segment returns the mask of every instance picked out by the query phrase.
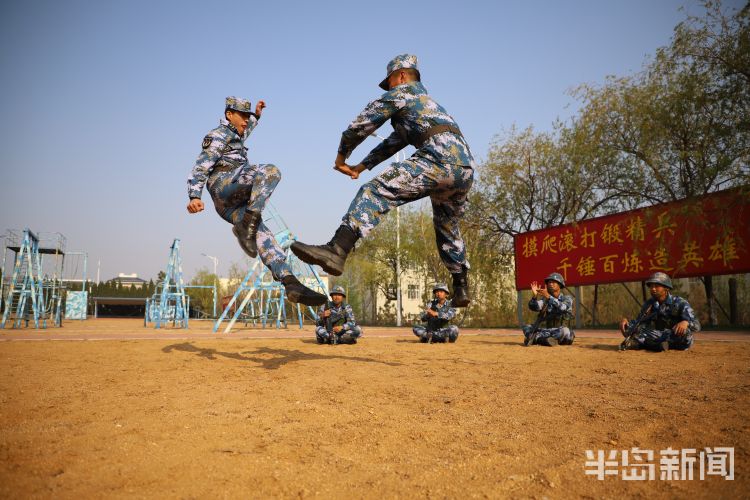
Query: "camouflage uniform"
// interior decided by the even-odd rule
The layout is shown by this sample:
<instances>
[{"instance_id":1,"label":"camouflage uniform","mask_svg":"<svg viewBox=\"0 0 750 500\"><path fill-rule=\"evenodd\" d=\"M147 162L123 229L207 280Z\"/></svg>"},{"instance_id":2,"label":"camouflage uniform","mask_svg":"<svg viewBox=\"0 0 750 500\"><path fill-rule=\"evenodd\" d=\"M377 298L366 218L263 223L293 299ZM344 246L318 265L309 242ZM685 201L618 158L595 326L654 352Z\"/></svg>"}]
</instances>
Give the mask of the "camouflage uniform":
<instances>
[{"instance_id":1,"label":"camouflage uniform","mask_svg":"<svg viewBox=\"0 0 750 500\"><path fill-rule=\"evenodd\" d=\"M348 303L344 302L337 306L334 302L331 301L320 307L318 311L318 317L316 321L316 338L319 344L335 344L342 343L355 344L362 333L362 329L356 323L352 308ZM342 287L338 286L331 291L331 295L340 294L345 297L345 293ZM336 333L333 332L333 326L341 326L341 330ZM324 310L330 310L330 317L323 317Z\"/></svg>"},{"instance_id":2,"label":"camouflage uniform","mask_svg":"<svg viewBox=\"0 0 750 500\"><path fill-rule=\"evenodd\" d=\"M220 126L210 131L203 140L202 148L188 181L188 194L191 199L201 198L203 187L206 186L212 198L216 210L223 219L232 224L240 222L246 211L254 211L262 212L268 199L281 179L280 170L274 164L248 164L247 149L243 144L258 123L258 117L252 112L245 131L241 137L238 132L227 120L220 120ZM261 260L271 271L277 282L292 274L286 262L286 255L276 241L272 232L260 221L256 240ZM250 113L250 104L247 100L227 97L227 108Z\"/></svg>"},{"instance_id":3,"label":"camouflage uniform","mask_svg":"<svg viewBox=\"0 0 750 500\"><path fill-rule=\"evenodd\" d=\"M654 298L648 299L641 309L638 318L646 317L637 327L637 333L633 336L639 348L651 350L661 350L661 343L667 341L670 349L685 350L692 346L694 333L700 331L700 323L689 303L684 299L668 293L666 300L661 304ZM688 322L688 329L683 336L677 335L672 329L675 325L684 320ZM626 332L639 320L635 319L628 322Z\"/></svg>"},{"instance_id":4,"label":"camouflage uniform","mask_svg":"<svg viewBox=\"0 0 750 500\"><path fill-rule=\"evenodd\" d=\"M429 315L424 311L421 316L421 320L427 323L425 326L413 326L413 333L424 343L428 342L431 338L432 342L446 343L446 341L451 343L456 341L459 335L459 330L457 326L448 324L456 316L456 309L452 307L450 300L446 299L441 306L437 298L426 304L425 309L433 309L439 314L435 317Z\"/></svg>"},{"instance_id":5,"label":"camouflage uniform","mask_svg":"<svg viewBox=\"0 0 750 500\"><path fill-rule=\"evenodd\" d=\"M338 152L346 157L369 136L389 119L395 130L386 140L374 148L362 161L369 170L408 145L414 145L418 150L407 160L393 163L382 173L361 187L342 222L361 237L366 236L392 208L429 196L432 203L437 245L442 260L451 273L460 273L469 267L458 223L464 212L464 206L473 181L473 170L475 163L468 145L458 129L458 125L445 109L432 99L421 82L413 81L395 87L370 103L342 134ZM416 56L402 54L389 63L388 73L394 67L416 69Z\"/></svg>"},{"instance_id":6,"label":"camouflage uniform","mask_svg":"<svg viewBox=\"0 0 750 500\"><path fill-rule=\"evenodd\" d=\"M545 344L544 339L553 338L557 340L560 345L571 345L575 338L575 334L570 328L563 326L563 322L571 318L572 314L573 302L572 298L562 293L556 298L551 295L548 299L532 297L528 305L529 309L541 313L546 303L546 309L536 330L536 335L532 338L531 336L534 331L534 325L526 325L521 328L528 343L535 344Z\"/></svg>"}]
</instances>

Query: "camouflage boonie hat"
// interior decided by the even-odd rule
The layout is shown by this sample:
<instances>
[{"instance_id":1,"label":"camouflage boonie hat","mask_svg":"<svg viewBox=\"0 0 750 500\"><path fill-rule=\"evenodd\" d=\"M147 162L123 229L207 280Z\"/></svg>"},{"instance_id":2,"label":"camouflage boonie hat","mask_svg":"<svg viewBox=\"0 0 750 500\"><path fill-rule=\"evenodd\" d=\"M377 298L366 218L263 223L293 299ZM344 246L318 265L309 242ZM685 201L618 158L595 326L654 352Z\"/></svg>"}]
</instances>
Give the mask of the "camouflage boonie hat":
<instances>
[{"instance_id":1,"label":"camouflage boonie hat","mask_svg":"<svg viewBox=\"0 0 750 500\"><path fill-rule=\"evenodd\" d=\"M555 281L559 284L561 288L565 288L565 284L564 279L561 274L557 273L552 273L544 279L545 284L549 281Z\"/></svg>"},{"instance_id":2,"label":"camouflage boonie hat","mask_svg":"<svg viewBox=\"0 0 750 500\"><path fill-rule=\"evenodd\" d=\"M407 54L401 54L392 59L388 64L386 77L379 85L380 88L387 91L389 90L388 83L388 78L395 70L411 68L417 70L418 77L421 79L417 66L417 58L415 55Z\"/></svg>"},{"instance_id":3,"label":"camouflage boonie hat","mask_svg":"<svg viewBox=\"0 0 750 500\"><path fill-rule=\"evenodd\" d=\"M662 272L656 272L649 277L646 281L647 287L651 283L662 285L671 290L673 287L671 279L666 273Z\"/></svg>"},{"instance_id":4,"label":"camouflage boonie hat","mask_svg":"<svg viewBox=\"0 0 750 500\"><path fill-rule=\"evenodd\" d=\"M447 284L438 282L433 286L433 294L435 293L434 292L440 290L444 291L449 294L450 294Z\"/></svg>"},{"instance_id":5,"label":"camouflage boonie hat","mask_svg":"<svg viewBox=\"0 0 750 500\"><path fill-rule=\"evenodd\" d=\"M247 113L251 113L251 104L249 100L232 96L226 97L225 109L229 109L241 112Z\"/></svg>"},{"instance_id":6,"label":"camouflage boonie hat","mask_svg":"<svg viewBox=\"0 0 750 500\"><path fill-rule=\"evenodd\" d=\"M330 291L329 295L332 296L337 294L346 297L345 289L341 286L336 286Z\"/></svg>"}]
</instances>

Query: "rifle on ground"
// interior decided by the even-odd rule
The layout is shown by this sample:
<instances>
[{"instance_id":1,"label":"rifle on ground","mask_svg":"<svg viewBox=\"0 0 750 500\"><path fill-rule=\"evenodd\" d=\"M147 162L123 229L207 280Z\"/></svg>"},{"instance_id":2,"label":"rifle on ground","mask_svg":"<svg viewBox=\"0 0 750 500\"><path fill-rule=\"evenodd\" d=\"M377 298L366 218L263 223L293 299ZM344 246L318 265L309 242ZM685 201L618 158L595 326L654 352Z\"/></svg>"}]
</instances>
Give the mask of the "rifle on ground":
<instances>
[{"instance_id":1,"label":"rifle on ground","mask_svg":"<svg viewBox=\"0 0 750 500\"><path fill-rule=\"evenodd\" d=\"M621 344L619 350L624 350L631 345L635 338L635 336L638 332L638 328L641 324L655 316L658 311L658 307L655 311L651 312L654 304L651 304L646 311L639 315L627 331L625 332L626 336L625 340Z\"/></svg>"},{"instance_id":2,"label":"rifle on ground","mask_svg":"<svg viewBox=\"0 0 750 500\"><path fill-rule=\"evenodd\" d=\"M427 324L427 343L430 344L432 343L433 332L429 329L429 319L428 317ZM428 310L433 310L437 312L437 308L435 306L435 301L432 301Z\"/></svg>"},{"instance_id":3,"label":"rifle on ground","mask_svg":"<svg viewBox=\"0 0 750 500\"><path fill-rule=\"evenodd\" d=\"M332 344L337 344L339 339L335 332L333 330L334 326L338 326L344 323L346 318L345 317L345 312L344 315L335 314L331 312L326 319L326 329L330 336L331 336ZM334 304L330 301L328 301L325 306L324 310L331 310Z\"/></svg>"}]
</instances>

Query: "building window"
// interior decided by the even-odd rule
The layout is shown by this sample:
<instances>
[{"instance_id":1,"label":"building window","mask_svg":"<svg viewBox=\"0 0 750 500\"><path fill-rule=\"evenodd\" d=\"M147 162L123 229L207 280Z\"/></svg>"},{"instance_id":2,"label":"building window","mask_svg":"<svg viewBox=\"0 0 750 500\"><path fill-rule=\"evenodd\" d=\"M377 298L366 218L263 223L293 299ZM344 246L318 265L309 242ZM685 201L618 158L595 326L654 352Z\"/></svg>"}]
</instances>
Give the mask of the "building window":
<instances>
[{"instance_id":1,"label":"building window","mask_svg":"<svg viewBox=\"0 0 750 500\"><path fill-rule=\"evenodd\" d=\"M413 285L409 284L408 287L407 295L409 300L414 300L419 298L419 286L417 285Z\"/></svg>"}]
</instances>

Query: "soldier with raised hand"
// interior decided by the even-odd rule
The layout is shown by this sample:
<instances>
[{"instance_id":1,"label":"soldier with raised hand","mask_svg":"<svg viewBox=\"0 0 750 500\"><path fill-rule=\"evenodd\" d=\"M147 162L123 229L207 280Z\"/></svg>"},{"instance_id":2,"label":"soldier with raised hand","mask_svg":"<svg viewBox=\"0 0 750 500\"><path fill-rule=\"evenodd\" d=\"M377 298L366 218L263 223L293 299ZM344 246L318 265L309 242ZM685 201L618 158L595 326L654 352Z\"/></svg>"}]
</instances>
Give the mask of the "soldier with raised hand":
<instances>
[{"instance_id":1,"label":"soldier with raised hand","mask_svg":"<svg viewBox=\"0 0 750 500\"><path fill-rule=\"evenodd\" d=\"M433 293L434 299L427 304L421 316L421 320L427 324L425 326L413 326L413 333L419 338L421 343L444 343L446 342L455 343L459 335L459 330L457 326L449 324L456 314L456 310L452 306L451 300L448 300L449 290L447 284L443 283L436 283L433 288Z\"/></svg>"},{"instance_id":2,"label":"soldier with raised hand","mask_svg":"<svg viewBox=\"0 0 750 500\"><path fill-rule=\"evenodd\" d=\"M620 323L620 330L625 338L620 347L621 350L643 349L654 351L679 350L686 350L692 346L694 333L700 331L700 323L688 301L670 293L673 287L671 279L665 272L656 272L649 277L646 283L652 297L643 304L638 317L634 320L622 319Z\"/></svg>"},{"instance_id":3,"label":"soldier with raised hand","mask_svg":"<svg viewBox=\"0 0 750 500\"><path fill-rule=\"evenodd\" d=\"M194 214L205 210L201 197L204 186L208 188L216 210L222 218L233 225L233 232L240 246L247 255L254 258L260 253L261 260L270 270L275 280L281 282L285 287L287 298L291 301L313 306L325 303L326 297L302 285L292 273L286 261L286 255L276 241L273 234L262 221L262 213L267 201L281 178L280 170L273 164L249 164L244 143L257 124L266 105L263 100L258 101L253 114L250 101L235 97L226 97L224 119L204 137L201 150L188 181L188 195L190 199L187 209L189 213Z\"/></svg>"},{"instance_id":4,"label":"soldier with raised hand","mask_svg":"<svg viewBox=\"0 0 750 500\"><path fill-rule=\"evenodd\" d=\"M416 56L402 53L387 64L387 76L380 84L385 93L367 105L342 134L334 169L356 180L365 169L371 169L408 145L413 145L417 151L407 160L393 163L382 173L361 187L332 239L325 245L312 245L296 242L291 247L295 254L305 262L319 265L328 273L337 276L342 274L346 259L358 239L366 236L390 210L403 204L426 197L431 199L438 252L453 278L453 306L466 307L470 302L468 283L469 266L459 224L472 183L475 163L467 143L454 119L427 92L420 79ZM354 149L389 119L395 131L388 138L377 146L358 165L350 166L345 162Z\"/></svg>"},{"instance_id":5,"label":"soldier with raised hand","mask_svg":"<svg viewBox=\"0 0 750 500\"><path fill-rule=\"evenodd\" d=\"M349 304L344 302L346 295L344 288L340 286L335 286L330 293L331 301L320 307L316 324L316 339L319 344L356 344L358 339L362 333L362 329L356 323L352 308Z\"/></svg>"},{"instance_id":6,"label":"soldier with raised hand","mask_svg":"<svg viewBox=\"0 0 750 500\"><path fill-rule=\"evenodd\" d=\"M539 286L536 281L531 283L531 290L533 295L528 305L529 309L539 313L536 322L532 325L526 325L522 328L524 336L524 346L539 345L551 347L558 345L572 345L576 334L568 327L562 324L572 317L573 298L561 292L565 285L564 278L558 273L552 273L544 279L544 287Z\"/></svg>"}]
</instances>

